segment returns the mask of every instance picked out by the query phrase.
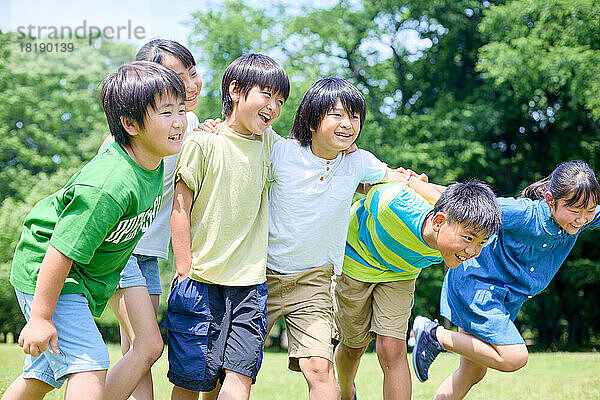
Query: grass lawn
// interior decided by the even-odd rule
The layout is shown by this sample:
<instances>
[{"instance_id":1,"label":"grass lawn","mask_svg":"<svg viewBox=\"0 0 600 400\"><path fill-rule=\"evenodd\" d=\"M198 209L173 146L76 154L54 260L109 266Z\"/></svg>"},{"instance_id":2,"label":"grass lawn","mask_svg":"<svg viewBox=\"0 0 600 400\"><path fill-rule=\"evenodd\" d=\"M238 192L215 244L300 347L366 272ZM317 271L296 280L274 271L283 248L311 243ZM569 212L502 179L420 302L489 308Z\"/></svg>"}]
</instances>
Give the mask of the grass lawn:
<instances>
[{"instance_id":1,"label":"grass lawn","mask_svg":"<svg viewBox=\"0 0 600 400\"><path fill-rule=\"evenodd\" d=\"M530 355L529 363L525 368L515 373L508 374L490 371L482 383L473 389L467 399L550 399L554 400L567 399L600 399L600 353L540 353ZM265 360L256 384L252 390L251 398L256 400L295 399L307 399L307 389L301 374L287 370L286 353L265 353ZM360 400L370 400L381 399L381 387L382 375L374 352L363 356L356 383ZM458 357L451 354L441 354L430 371L430 380L423 385L413 376L413 399L431 399L437 386L458 365ZM2 394L11 381L21 373L24 356L19 346L0 344L0 394ZM166 377L167 360L166 351L154 367L155 391L157 400L168 399L170 394L171 386ZM112 344L109 348L113 362L119 361L120 351ZM45 397L49 399L62 399L62 391L56 391Z\"/></svg>"}]
</instances>

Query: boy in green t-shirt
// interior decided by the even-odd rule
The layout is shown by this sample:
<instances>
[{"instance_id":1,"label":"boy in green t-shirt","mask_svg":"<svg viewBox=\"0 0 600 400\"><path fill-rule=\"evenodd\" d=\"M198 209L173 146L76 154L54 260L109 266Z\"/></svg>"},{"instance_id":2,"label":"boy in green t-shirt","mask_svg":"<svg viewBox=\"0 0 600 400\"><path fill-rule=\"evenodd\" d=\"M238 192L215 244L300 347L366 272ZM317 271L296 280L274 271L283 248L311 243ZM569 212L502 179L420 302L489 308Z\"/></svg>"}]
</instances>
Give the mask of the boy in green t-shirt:
<instances>
[{"instance_id":1,"label":"boy in green t-shirt","mask_svg":"<svg viewBox=\"0 0 600 400\"><path fill-rule=\"evenodd\" d=\"M278 137L269 126L279 117L281 107L289 95L289 79L282 67L269 57L259 54L248 54L238 58L228 66L223 76L222 87L224 123L220 124L216 135L190 135L183 144L175 172L174 200L171 220L173 251L178 275L169 297L167 316L163 324L168 330L169 380L175 385L171 399L197 399L199 392L210 392L215 398L222 383L219 396L234 399L247 399L262 361L262 345L266 332L266 258L268 234L267 178L272 144Z\"/></svg>"},{"instance_id":2,"label":"boy in green t-shirt","mask_svg":"<svg viewBox=\"0 0 600 400\"><path fill-rule=\"evenodd\" d=\"M104 80L101 97L110 130L115 140L72 177L62 189L37 203L26 218L22 235L15 251L10 279L27 322L17 341L27 355L23 372L4 393L3 399L42 398L46 393L68 381L65 399L127 398L131 393L122 393L123 373L107 375L110 357L92 317L99 316L115 290L122 270L142 233L150 224L160 205L163 186L163 157L178 152L187 123L184 104L185 88L180 78L173 72L155 63L135 62L123 66ZM127 376L128 380L139 380L140 376Z\"/></svg>"}]
</instances>

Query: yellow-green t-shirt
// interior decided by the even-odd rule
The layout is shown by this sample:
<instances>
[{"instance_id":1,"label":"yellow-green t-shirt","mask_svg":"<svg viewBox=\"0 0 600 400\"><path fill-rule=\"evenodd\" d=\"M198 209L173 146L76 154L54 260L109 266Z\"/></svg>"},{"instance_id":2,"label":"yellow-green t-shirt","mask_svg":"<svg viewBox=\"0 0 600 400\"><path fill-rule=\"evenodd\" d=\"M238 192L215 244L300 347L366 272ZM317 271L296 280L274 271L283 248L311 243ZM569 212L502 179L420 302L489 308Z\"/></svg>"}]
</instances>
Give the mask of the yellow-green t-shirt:
<instances>
[{"instance_id":1,"label":"yellow-green t-shirt","mask_svg":"<svg viewBox=\"0 0 600 400\"><path fill-rule=\"evenodd\" d=\"M189 136L183 144L175 172L175 182L181 180L194 192L190 219L192 264L190 279L230 286L245 286L263 283L266 279L265 272L268 235L268 206L266 181L272 145L279 137L270 127L261 135L240 135L222 123L217 134L198 133Z\"/></svg>"}]
</instances>

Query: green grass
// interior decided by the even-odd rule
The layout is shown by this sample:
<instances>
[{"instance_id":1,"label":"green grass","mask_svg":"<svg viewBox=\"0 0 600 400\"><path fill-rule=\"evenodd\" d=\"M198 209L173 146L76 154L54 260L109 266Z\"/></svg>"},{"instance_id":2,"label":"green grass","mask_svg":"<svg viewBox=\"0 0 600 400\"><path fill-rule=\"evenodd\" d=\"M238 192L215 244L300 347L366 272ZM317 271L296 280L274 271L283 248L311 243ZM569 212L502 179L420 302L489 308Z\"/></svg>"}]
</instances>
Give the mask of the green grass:
<instances>
[{"instance_id":1,"label":"green grass","mask_svg":"<svg viewBox=\"0 0 600 400\"><path fill-rule=\"evenodd\" d=\"M518 372L506 374L490 370L485 379L475 387L467 398L471 400L496 399L600 399L600 353L538 353L531 354L528 365ZM285 353L265 353L265 360L256 384L252 390L251 398L255 400L298 399L307 399L306 385L301 374L287 370L287 358ZM370 400L381 399L381 387L382 375L375 354L370 353L363 356L356 383L360 400ZM451 354L441 354L432 367L429 381L423 385L413 376L413 399L431 399L438 384L455 369L458 363L458 357ZM0 349L0 395L21 371L24 356L19 346L1 344ZM160 400L169 398L171 386L166 377L167 361L166 352L153 368L156 398ZM119 349L112 344L109 348L113 363L120 359ZM55 391L47 395L46 399L62 399L62 391Z\"/></svg>"}]
</instances>

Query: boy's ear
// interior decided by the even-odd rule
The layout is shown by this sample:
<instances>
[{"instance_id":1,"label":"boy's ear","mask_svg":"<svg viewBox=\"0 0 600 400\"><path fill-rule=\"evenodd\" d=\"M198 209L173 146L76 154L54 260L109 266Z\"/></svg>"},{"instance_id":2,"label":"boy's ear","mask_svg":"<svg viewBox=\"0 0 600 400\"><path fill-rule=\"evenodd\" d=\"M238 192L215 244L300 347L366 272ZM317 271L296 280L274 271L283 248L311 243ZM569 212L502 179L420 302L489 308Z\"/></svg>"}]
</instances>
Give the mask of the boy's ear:
<instances>
[{"instance_id":1,"label":"boy's ear","mask_svg":"<svg viewBox=\"0 0 600 400\"><path fill-rule=\"evenodd\" d=\"M444 212L437 212L432 218L432 227L433 231L437 233L446 222L448 221L447 216Z\"/></svg>"},{"instance_id":2,"label":"boy's ear","mask_svg":"<svg viewBox=\"0 0 600 400\"><path fill-rule=\"evenodd\" d=\"M140 131L140 129L137 123L133 120L129 118L121 116L120 119L122 125L129 135L134 136L138 135Z\"/></svg>"},{"instance_id":3,"label":"boy's ear","mask_svg":"<svg viewBox=\"0 0 600 400\"><path fill-rule=\"evenodd\" d=\"M231 98L234 103L235 103L239 102L240 96L240 92L239 88L237 84L237 81L233 80L229 85L228 90Z\"/></svg>"}]
</instances>

